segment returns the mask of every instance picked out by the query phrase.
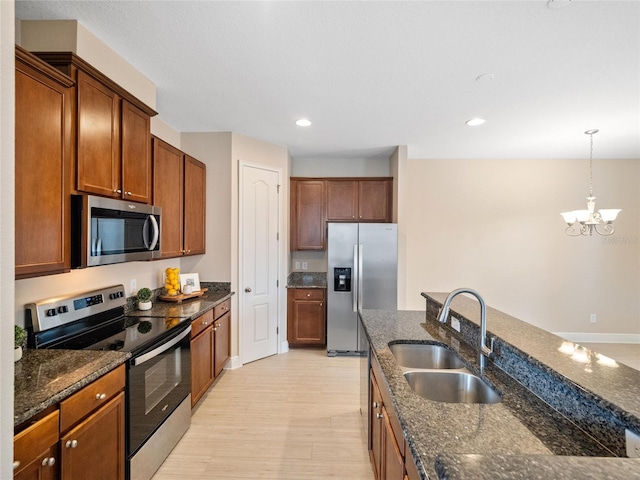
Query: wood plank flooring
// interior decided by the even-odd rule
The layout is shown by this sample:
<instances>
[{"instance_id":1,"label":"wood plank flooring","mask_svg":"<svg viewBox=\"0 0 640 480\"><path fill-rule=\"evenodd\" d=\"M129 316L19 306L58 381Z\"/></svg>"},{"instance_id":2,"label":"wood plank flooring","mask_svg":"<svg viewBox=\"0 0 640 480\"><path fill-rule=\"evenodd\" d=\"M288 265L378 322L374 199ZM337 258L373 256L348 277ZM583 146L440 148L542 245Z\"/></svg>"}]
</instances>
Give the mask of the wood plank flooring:
<instances>
[{"instance_id":1,"label":"wood plank flooring","mask_svg":"<svg viewBox=\"0 0 640 480\"><path fill-rule=\"evenodd\" d=\"M359 357L327 357L325 350L297 349L284 354L274 356L248 364L239 369L226 371L203 398L194 412L191 427L155 475L152 480L199 480L206 479L227 480L260 479L317 480L326 479L372 480L373 476L361 427L359 407Z\"/></svg>"}]
</instances>

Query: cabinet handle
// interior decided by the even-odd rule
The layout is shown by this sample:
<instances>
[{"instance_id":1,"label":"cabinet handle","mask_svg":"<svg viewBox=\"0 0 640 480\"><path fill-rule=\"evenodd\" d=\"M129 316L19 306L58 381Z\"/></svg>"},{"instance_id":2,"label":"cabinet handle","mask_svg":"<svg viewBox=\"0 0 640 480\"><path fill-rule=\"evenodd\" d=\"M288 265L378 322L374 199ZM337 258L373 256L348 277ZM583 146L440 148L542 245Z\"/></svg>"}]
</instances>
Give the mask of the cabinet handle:
<instances>
[{"instance_id":1,"label":"cabinet handle","mask_svg":"<svg viewBox=\"0 0 640 480\"><path fill-rule=\"evenodd\" d=\"M14 461L13 462L13 470L15 470L20 466L21 462L18 460Z\"/></svg>"},{"instance_id":2,"label":"cabinet handle","mask_svg":"<svg viewBox=\"0 0 640 480\"><path fill-rule=\"evenodd\" d=\"M372 406L374 409L379 407L378 403L374 401L372 405Z\"/></svg>"},{"instance_id":3,"label":"cabinet handle","mask_svg":"<svg viewBox=\"0 0 640 480\"><path fill-rule=\"evenodd\" d=\"M95 398L97 399L95 400L104 400L106 398L106 394L104 393L97 393Z\"/></svg>"},{"instance_id":4,"label":"cabinet handle","mask_svg":"<svg viewBox=\"0 0 640 480\"><path fill-rule=\"evenodd\" d=\"M320 306L324 305L322 304L324 303L320 302Z\"/></svg>"},{"instance_id":5,"label":"cabinet handle","mask_svg":"<svg viewBox=\"0 0 640 480\"><path fill-rule=\"evenodd\" d=\"M381 419L384 418L383 414L381 413L376 413L376 417L377 419Z\"/></svg>"},{"instance_id":6,"label":"cabinet handle","mask_svg":"<svg viewBox=\"0 0 640 480\"><path fill-rule=\"evenodd\" d=\"M78 444L77 440L69 440L65 443L65 447L68 448L76 448Z\"/></svg>"},{"instance_id":7,"label":"cabinet handle","mask_svg":"<svg viewBox=\"0 0 640 480\"><path fill-rule=\"evenodd\" d=\"M125 193L125 195L131 196L132 194L132 192L128 191L123 192Z\"/></svg>"},{"instance_id":8,"label":"cabinet handle","mask_svg":"<svg viewBox=\"0 0 640 480\"><path fill-rule=\"evenodd\" d=\"M122 190L118 189L114 190L113 189L113 193L120 194L122 193Z\"/></svg>"},{"instance_id":9,"label":"cabinet handle","mask_svg":"<svg viewBox=\"0 0 640 480\"><path fill-rule=\"evenodd\" d=\"M44 458L43 459L41 465L44 466L54 466L56 461L54 457L46 457Z\"/></svg>"},{"instance_id":10,"label":"cabinet handle","mask_svg":"<svg viewBox=\"0 0 640 480\"><path fill-rule=\"evenodd\" d=\"M207 324L208 326L208 322L204 322L203 320L202 325L206 326Z\"/></svg>"},{"instance_id":11,"label":"cabinet handle","mask_svg":"<svg viewBox=\"0 0 640 480\"><path fill-rule=\"evenodd\" d=\"M312 295L309 293L308 292L306 296L309 297Z\"/></svg>"}]
</instances>

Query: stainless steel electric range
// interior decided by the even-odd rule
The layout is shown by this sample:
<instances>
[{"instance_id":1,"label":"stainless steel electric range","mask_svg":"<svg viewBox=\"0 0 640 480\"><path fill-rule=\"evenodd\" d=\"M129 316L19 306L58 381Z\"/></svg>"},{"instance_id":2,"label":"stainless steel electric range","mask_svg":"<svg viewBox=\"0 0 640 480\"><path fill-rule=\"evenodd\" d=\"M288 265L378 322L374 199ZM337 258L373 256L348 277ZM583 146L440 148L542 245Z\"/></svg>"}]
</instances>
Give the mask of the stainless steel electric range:
<instances>
[{"instance_id":1,"label":"stainless steel electric range","mask_svg":"<svg viewBox=\"0 0 640 480\"><path fill-rule=\"evenodd\" d=\"M168 321L163 317L130 317L125 314L126 298L123 284L110 287L38 301L26 306L27 326L30 331L30 343L33 348L58 349L119 350L132 353L127 363L126 413L126 477L132 480L149 480L189 427L191 415L190 384L190 322L186 319Z\"/></svg>"}]
</instances>

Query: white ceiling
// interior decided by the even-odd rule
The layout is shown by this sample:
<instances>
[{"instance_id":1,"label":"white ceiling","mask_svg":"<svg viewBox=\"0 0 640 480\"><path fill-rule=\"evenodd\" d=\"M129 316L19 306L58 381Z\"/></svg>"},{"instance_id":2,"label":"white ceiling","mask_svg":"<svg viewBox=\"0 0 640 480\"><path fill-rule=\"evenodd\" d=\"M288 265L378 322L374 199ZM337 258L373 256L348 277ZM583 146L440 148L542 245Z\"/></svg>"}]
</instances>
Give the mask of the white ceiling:
<instances>
[{"instance_id":1,"label":"white ceiling","mask_svg":"<svg viewBox=\"0 0 640 480\"><path fill-rule=\"evenodd\" d=\"M18 1L15 15L21 19L75 19L112 48L157 85L157 108L163 120L180 132L232 131L288 147L293 158L371 158L388 156L395 145L408 145L409 158L589 158L589 142L583 131L597 127L601 131L594 139L594 158L640 158L640 0L558 0L568 4L565 8L549 9L546 0L521 1L261 2L172 1ZM480 127L467 127L464 122L473 117L483 117L488 121ZM305 116L314 123L309 128L296 127L294 121ZM478 75L493 73L492 81L477 82Z\"/></svg>"}]
</instances>

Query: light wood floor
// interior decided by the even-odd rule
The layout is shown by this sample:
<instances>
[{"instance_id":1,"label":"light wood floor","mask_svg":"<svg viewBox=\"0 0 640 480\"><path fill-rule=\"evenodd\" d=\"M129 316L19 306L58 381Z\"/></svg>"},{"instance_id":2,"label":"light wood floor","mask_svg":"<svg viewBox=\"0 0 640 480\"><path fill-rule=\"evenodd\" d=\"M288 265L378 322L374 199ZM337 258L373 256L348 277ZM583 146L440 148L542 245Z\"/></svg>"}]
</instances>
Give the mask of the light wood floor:
<instances>
[{"instance_id":1,"label":"light wood floor","mask_svg":"<svg viewBox=\"0 0 640 480\"><path fill-rule=\"evenodd\" d=\"M328 358L324 350L296 349L288 353L267 358L224 373L201 401L193 415L191 427L155 475L152 480L192 480L213 479L217 480L262 479L319 480L327 478L357 480L373 480L373 475L361 429L359 407L359 358L353 357Z\"/></svg>"}]
</instances>

